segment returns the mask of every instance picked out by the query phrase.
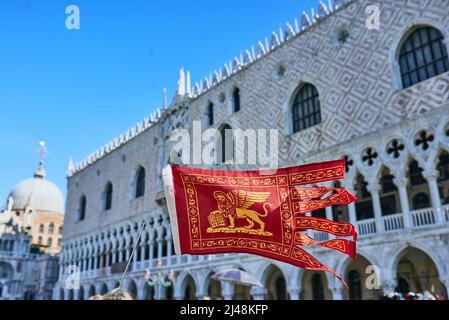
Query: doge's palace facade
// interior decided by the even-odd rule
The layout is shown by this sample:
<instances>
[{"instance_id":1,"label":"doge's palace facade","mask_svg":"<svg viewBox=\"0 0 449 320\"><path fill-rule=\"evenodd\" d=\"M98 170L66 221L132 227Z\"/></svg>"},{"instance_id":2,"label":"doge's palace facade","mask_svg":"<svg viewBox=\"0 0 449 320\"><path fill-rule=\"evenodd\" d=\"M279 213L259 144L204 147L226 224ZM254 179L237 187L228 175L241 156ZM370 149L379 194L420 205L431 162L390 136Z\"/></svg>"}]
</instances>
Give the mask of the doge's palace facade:
<instances>
[{"instance_id":1,"label":"doge's palace facade","mask_svg":"<svg viewBox=\"0 0 449 320\"><path fill-rule=\"evenodd\" d=\"M170 105L159 110L132 129L105 146L77 165L69 164L68 191L59 287L54 290L54 299L85 299L117 287L132 250L136 249L123 287L138 299L313 299L377 299L381 293L431 291L446 296L449 283L449 89L449 6L447 1L433 0L376 1L380 11L380 29L367 28L365 9L372 3L365 0L323 2L312 14L304 14L203 80L192 87L189 74L181 70L177 93ZM359 234L357 259L351 260L340 254L317 248L310 249L318 259L344 277L350 286L348 290L328 274L300 269L285 264L249 255L174 256L170 225L161 182L161 172L173 152L169 137L176 128L191 129L194 121L200 121L203 128L230 129L279 129L279 165L285 166L343 158L347 159L347 178L340 184L358 195L359 201L346 207L331 208L309 214L355 224ZM217 282L211 279L214 272L223 268L240 268L257 277L266 288L251 289ZM144 278L145 270L162 278L173 272L172 286L148 286ZM71 290L64 285L67 273L74 265L80 273L80 289ZM379 270L378 286L371 287L373 266ZM150 217L145 227L142 238L138 238L139 229L148 213ZM310 232L318 240L329 239L327 234Z\"/></svg>"}]
</instances>

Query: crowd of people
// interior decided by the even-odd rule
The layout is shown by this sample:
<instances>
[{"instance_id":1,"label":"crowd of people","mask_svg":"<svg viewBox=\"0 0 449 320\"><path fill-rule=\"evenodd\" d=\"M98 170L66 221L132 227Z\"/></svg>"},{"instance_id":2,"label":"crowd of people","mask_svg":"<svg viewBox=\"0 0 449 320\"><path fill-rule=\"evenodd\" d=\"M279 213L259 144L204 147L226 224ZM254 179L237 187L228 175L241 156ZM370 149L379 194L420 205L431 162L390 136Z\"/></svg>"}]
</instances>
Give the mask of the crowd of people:
<instances>
[{"instance_id":1,"label":"crowd of people","mask_svg":"<svg viewBox=\"0 0 449 320\"><path fill-rule=\"evenodd\" d=\"M97 295L93 296L88 300L133 300L133 299L130 294L123 290L119 288L118 288L109 292L104 295Z\"/></svg>"},{"instance_id":2,"label":"crowd of people","mask_svg":"<svg viewBox=\"0 0 449 320\"><path fill-rule=\"evenodd\" d=\"M429 291L424 291L426 292L422 293L409 292L405 294L396 292L393 292L389 294L383 295L380 300L445 300L443 296L436 294L432 293Z\"/></svg>"}]
</instances>

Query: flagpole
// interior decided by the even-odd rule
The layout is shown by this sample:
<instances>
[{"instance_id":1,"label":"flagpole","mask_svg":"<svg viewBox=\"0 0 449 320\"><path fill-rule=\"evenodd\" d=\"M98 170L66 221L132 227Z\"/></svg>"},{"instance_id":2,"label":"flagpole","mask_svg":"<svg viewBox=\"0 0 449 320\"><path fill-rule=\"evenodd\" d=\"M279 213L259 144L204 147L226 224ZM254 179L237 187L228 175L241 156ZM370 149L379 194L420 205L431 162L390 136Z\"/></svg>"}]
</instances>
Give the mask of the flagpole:
<instances>
[{"instance_id":1,"label":"flagpole","mask_svg":"<svg viewBox=\"0 0 449 320\"><path fill-rule=\"evenodd\" d=\"M118 298L118 294L121 292L124 280L128 272L130 265L132 261L137 248L137 244L138 244L142 236L144 230L147 223L148 218L149 218L152 211L151 208L146 215L146 216L142 224L137 238L130 256L123 274L119 284L118 290L116 292L115 296L115 300L119 299Z\"/></svg>"}]
</instances>

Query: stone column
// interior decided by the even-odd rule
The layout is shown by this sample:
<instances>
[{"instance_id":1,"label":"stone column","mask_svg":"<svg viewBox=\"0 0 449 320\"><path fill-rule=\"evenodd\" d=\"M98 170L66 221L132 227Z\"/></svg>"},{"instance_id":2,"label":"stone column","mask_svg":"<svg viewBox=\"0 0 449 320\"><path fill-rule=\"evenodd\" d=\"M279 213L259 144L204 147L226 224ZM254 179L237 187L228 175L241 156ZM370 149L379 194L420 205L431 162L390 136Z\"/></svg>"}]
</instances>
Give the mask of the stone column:
<instances>
[{"instance_id":1,"label":"stone column","mask_svg":"<svg viewBox=\"0 0 449 320\"><path fill-rule=\"evenodd\" d=\"M251 295L253 296L254 300L264 300L266 299L267 289L263 288L253 288L251 291Z\"/></svg>"},{"instance_id":2,"label":"stone column","mask_svg":"<svg viewBox=\"0 0 449 320\"><path fill-rule=\"evenodd\" d=\"M336 287L330 288L332 293L332 300L344 300L344 296L343 291L344 290L343 286L339 286L337 285Z\"/></svg>"},{"instance_id":3,"label":"stone column","mask_svg":"<svg viewBox=\"0 0 449 320\"><path fill-rule=\"evenodd\" d=\"M118 262L118 253L117 248L115 248L112 254L112 264L114 264Z\"/></svg>"},{"instance_id":4,"label":"stone column","mask_svg":"<svg viewBox=\"0 0 449 320\"><path fill-rule=\"evenodd\" d=\"M384 281L381 285L381 289L383 294L386 295L390 294L394 292L397 285L396 282L392 279L388 279L390 280L384 280Z\"/></svg>"},{"instance_id":5,"label":"stone column","mask_svg":"<svg viewBox=\"0 0 449 320\"><path fill-rule=\"evenodd\" d=\"M65 268L65 264L63 262L61 265L60 263L59 274L59 279L62 280Z\"/></svg>"},{"instance_id":6,"label":"stone column","mask_svg":"<svg viewBox=\"0 0 449 320\"><path fill-rule=\"evenodd\" d=\"M229 283L225 282L221 282L222 291L222 295L225 301L226 300L233 300L234 294L235 286Z\"/></svg>"},{"instance_id":7,"label":"stone column","mask_svg":"<svg viewBox=\"0 0 449 320\"><path fill-rule=\"evenodd\" d=\"M99 262L99 269L103 269L105 257L103 253L100 253Z\"/></svg>"},{"instance_id":8,"label":"stone column","mask_svg":"<svg viewBox=\"0 0 449 320\"><path fill-rule=\"evenodd\" d=\"M412 217L411 216L407 191L408 178L404 178L402 179L394 179L394 184L397 186L399 193L401 209L403 217L404 224L404 228L408 229L413 227Z\"/></svg>"},{"instance_id":9,"label":"stone column","mask_svg":"<svg viewBox=\"0 0 449 320\"><path fill-rule=\"evenodd\" d=\"M288 291L290 295L290 299L293 300L301 300L300 298L301 294L301 290L303 290L299 287L291 287L293 288L289 288Z\"/></svg>"},{"instance_id":10,"label":"stone column","mask_svg":"<svg viewBox=\"0 0 449 320\"><path fill-rule=\"evenodd\" d=\"M429 187L432 201L432 205L435 213L435 217L436 223L443 223L445 219L444 216L441 204L441 201L438 187L437 180L439 176L439 172L436 170L431 170L429 171L425 171L423 172L423 176L428 182Z\"/></svg>"},{"instance_id":11,"label":"stone column","mask_svg":"<svg viewBox=\"0 0 449 320\"><path fill-rule=\"evenodd\" d=\"M351 223L355 225L356 225L357 222L356 207L354 203L352 203L348 205L349 221Z\"/></svg>"},{"instance_id":12,"label":"stone column","mask_svg":"<svg viewBox=\"0 0 449 320\"><path fill-rule=\"evenodd\" d=\"M73 292L73 300L77 301L81 299L79 299L80 294L80 290L78 289L74 289Z\"/></svg>"},{"instance_id":13,"label":"stone column","mask_svg":"<svg viewBox=\"0 0 449 320\"><path fill-rule=\"evenodd\" d=\"M179 294L175 296L174 299L180 301L184 300L184 296Z\"/></svg>"},{"instance_id":14,"label":"stone column","mask_svg":"<svg viewBox=\"0 0 449 320\"><path fill-rule=\"evenodd\" d=\"M168 261L167 265L170 266L172 265L172 259L171 259L173 254L172 249L172 239L168 239L167 242L167 257Z\"/></svg>"},{"instance_id":15,"label":"stone column","mask_svg":"<svg viewBox=\"0 0 449 320\"><path fill-rule=\"evenodd\" d=\"M145 261L145 252L146 246L144 242L142 240L141 245L141 249L140 247L141 253L140 253L141 255L141 262Z\"/></svg>"},{"instance_id":16,"label":"stone column","mask_svg":"<svg viewBox=\"0 0 449 320\"><path fill-rule=\"evenodd\" d=\"M357 219L355 203L352 203L348 205L348 209L349 221L351 224L356 225ZM342 183L342 188L346 188L345 189L353 194L355 194L354 186L350 183Z\"/></svg>"},{"instance_id":17,"label":"stone column","mask_svg":"<svg viewBox=\"0 0 449 320\"><path fill-rule=\"evenodd\" d=\"M161 238L162 239L158 239L158 247L157 245L158 258L160 261L163 257L163 239Z\"/></svg>"},{"instance_id":18,"label":"stone column","mask_svg":"<svg viewBox=\"0 0 449 320\"><path fill-rule=\"evenodd\" d=\"M97 270L98 262L98 255L95 254L94 259L94 268L92 269Z\"/></svg>"},{"instance_id":19,"label":"stone column","mask_svg":"<svg viewBox=\"0 0 449 320\"><path fill-rule=\"evenodd\" d=\"M368 190L371 194L374 212L376 228L377 233L381 233L384 232L384 226L382 217L382 213L380 199L379 193L380 189L380 185L378 184L372 184L368 185Z\"/></svg>"},{"instance_id":20,"label":"stone column","mask_svg":"<svg viewBox=\"0 0 449 320\"><path fill-rule=\"evenodd\" d=\"M90 296L89 295L89 287L85 287L84 290L84 300L87 300L85 301L89 300Z\"/></svg>"},{"instance_id":21,"label":"stone column","mask_svg":"<svg viewBox=\"0 0 449 320\"><path fill-rule=\"evenodd\" d=\"M333 287L330 288L330 290L332 294L332 300L344 300L344 286L340 283L336 281L336 282Z\"/></svg>"},{"instance_id":22,"label":"stone column","mask_svg":"<svg viewBox=\"0 0 449 320\"><path fill-rule=\"evenodd\" d=\"M134 252L132 260L133 270L134 271L138 270L137 269L137 261L138 251L139 249L135 247L135 248L133 248ZM138 245L136 244L134 244L134 246Z\"/></svg>"},{"instance_id":23,"label":"stone column","mask_svg":"<svg viewBox=\"0 0 449 320\"><path fill-rule=\"evenodd\" d=\"M153 266L154 254L154 242L155 241L151 240L150 245L149 251L150 249L149 262L150 268L154 267Z\"/></svg>"},{"instance_id":24,"label":"stone column","mask_svg":"<svg viewBox=\"0 0 449 320\"><path fill-rule=\"evenodd\" d=\"M197 300L202 300L209 294L205 292L203 292L205 291L201 288L197 288L196 297Z\"/></svg>"},{"instance_id":25,"label":"stone column","mask_svg":"<svg viewBox=\"0 0 449 320\"><path fill-rule=\"evenodd\" d=\"M132 244L128 243L126 245L126 262L129 261L131 252L131 245Z\"/></svg>"}]
</instances>

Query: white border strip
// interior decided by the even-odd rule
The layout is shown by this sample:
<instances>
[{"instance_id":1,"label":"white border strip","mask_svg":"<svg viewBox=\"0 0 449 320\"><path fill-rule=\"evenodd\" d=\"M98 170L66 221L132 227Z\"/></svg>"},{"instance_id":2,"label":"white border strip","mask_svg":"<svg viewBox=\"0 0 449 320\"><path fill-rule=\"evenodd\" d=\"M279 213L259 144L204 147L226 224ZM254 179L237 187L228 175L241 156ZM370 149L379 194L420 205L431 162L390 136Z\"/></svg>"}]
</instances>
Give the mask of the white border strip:
<instances>
[{"instance_id":1,"label":"white border strip","mask_svg":"<svg viewBox=\"0 0 449 320\"><path fill-rule=\"evenodd\" d=\"M170 165L166 167L162 171L164 186L164 190L167 204L168 212L169 210L170 221L172 229L172 235L175 252L178 255L182 255L181 250L179 238L179 232L177 215L175 202L174 189L174 185L172 169Z\"/></svg>"}]
</instances>

